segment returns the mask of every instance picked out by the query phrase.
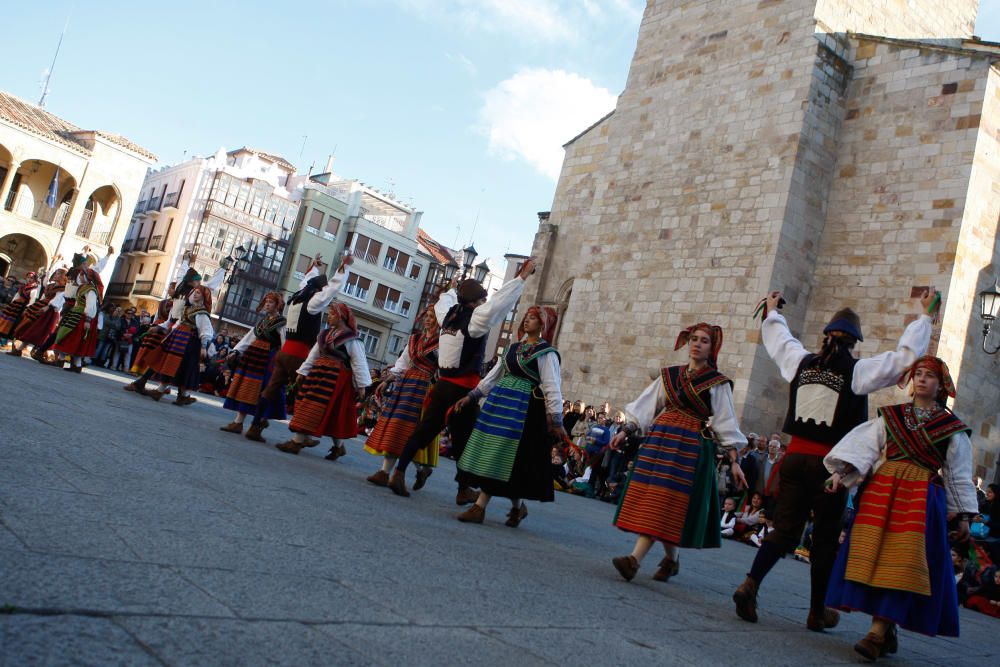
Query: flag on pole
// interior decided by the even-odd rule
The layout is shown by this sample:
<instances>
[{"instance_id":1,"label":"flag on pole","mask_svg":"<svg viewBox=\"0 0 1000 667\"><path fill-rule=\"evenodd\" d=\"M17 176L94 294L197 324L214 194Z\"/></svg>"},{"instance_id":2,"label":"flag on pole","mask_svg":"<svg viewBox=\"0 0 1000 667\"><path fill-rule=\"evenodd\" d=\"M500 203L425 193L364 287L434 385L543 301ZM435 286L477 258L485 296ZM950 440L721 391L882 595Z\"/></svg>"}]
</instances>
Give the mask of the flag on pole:
<instances>
[{"instance_id":1,"label":"flag on pole","mask_svg":"<svg viewBox=\"0 0 1000 667\"><path fill-rule=\"evenodd\" d=\"M59 183L59 177L60 171L58 166L49 187L46 201L46 205L50 208L55 208L57 204L58 189Z\"/></svg>"}]
</instances>

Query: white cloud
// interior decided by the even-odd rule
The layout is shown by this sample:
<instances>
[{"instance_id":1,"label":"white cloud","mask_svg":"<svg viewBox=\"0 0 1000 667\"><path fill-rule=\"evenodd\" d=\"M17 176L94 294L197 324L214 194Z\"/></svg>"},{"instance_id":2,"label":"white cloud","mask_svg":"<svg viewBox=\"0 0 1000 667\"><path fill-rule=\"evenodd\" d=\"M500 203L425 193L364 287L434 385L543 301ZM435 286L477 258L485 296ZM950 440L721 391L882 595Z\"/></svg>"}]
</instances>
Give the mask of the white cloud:
<instances>
[{"instance_id":1,"label":"white cloud","mask_svg":"<svg viewBox=\"0 0 1000 667\"><path fill-rule=\"evenodd\" d=\"M554 180L558 178L563 158L562 145L615 107L617 97L605 88L596 85L588 79L567 71L528 68L501 82L486 93L479 117L481 129L488 136L490 153L509 160L522 159L539 171Z\"/></svg>"},{"instance_id":2,"label":"white cloud","mask_svg":"<svg viewBox=\"0 0 1000 667\"><path fill-rule=\"evenodd\" d=\"M474 62L462 53L446 53L445 55L447 59L458 64L471 76L475 77L478 73L478 69Z\"/></svg>"}]
</instances>

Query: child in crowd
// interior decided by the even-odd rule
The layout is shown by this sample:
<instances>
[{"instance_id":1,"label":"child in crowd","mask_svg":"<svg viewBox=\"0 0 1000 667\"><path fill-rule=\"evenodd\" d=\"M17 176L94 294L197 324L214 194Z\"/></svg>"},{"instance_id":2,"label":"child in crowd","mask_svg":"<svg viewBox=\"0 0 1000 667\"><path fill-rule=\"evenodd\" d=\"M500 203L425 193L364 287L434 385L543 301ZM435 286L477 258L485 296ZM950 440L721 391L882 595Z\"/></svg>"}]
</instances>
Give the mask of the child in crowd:
<instances>
[{"instance_id":1,"label":"child in crowd","mask_svg":"<svg viewBox=\"0 0 1000 667\"><path fill-rule=\"evenodd\" d=\"M722 537L729 538L733 538L737 519L736 506L736 502L734 498L730 497L725 499L722 512L720 525Z\"/></svg>"}]
</instances>

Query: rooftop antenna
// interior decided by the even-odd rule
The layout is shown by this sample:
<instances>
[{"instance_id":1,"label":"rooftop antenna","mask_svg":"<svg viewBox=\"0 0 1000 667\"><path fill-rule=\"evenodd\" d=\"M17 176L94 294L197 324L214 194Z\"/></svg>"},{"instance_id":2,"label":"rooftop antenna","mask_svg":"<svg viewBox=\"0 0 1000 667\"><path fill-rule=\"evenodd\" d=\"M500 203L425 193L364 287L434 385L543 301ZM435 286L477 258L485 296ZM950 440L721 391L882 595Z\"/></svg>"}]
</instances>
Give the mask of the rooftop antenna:
<instances>
[{"instance_id":1,"label":"rooftop antenna","mask_svg":"<svg viewBox=\"0 0 1000 667\"><path fill-rule=\"evenodd\" d=\"M308 137L308 135L302 135L303 140L302 145L300 149L299 160L301 160Z\"/></svg>"},{"instance_id":2,"label":"rooftop antenna","mask_svg":"<svg viewBox=\"0 0 1000 667\"><path fill-rule=\"evenodd\" d=\"M474 235L477 227L481 211L481 201L480 201L475 218L474 223L469 239L469 243L472 244ZM485 188L481 188L481 196L480 200L482 199L482 195L485 191Z\"/></svg>"},{"instance_id":3,"label":"rooftop antenna","mask_svg":"<svg viewBox=\"0 0 1000 667\"><path fill-rule=\"evenodd\" d=\"M62 42L68 28L69 18L68 16L64 27L59 39L52 63L48 69L44 74L44 81L41 96L38 105L40 107L44 107L47 99L52 74L60 51Z\"/></svg>"}]
</instances>

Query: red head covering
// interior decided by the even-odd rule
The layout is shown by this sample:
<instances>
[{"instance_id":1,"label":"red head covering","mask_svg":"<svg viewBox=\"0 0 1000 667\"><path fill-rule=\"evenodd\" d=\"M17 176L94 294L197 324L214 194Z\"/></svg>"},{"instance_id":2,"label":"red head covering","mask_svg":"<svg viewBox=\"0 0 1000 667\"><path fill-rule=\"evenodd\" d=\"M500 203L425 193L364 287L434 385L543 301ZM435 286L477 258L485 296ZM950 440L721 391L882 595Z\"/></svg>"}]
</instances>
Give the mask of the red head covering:
<instances>
[{"instance_id":1,"label":"red head covering","mask_svg":"<svg viewBox=\"0 0 1000 667\"><path fill-rule=\"evenodd\" d=\"M284 309L285 305L284 296L277 292L273 291L264 295L260 302L256 308L256 312L259 313L263 310L264 304L269 297L275 300L277 307L276 311L279 315Z\"/></svg>"},{"instance_id":2,"label":"red head covering","mask_svg":"<svg viewBox=\"0 0 1000 667\"><path fill-rule=\"evenodd\" d=\"M717 367L717 358L723 342L723 331L721 327L702 322L691 326L681 331L678 336L674 349L677 350L688 343L690 337L695 331L700 330L705 331L709 336L712 344L709 360L709 364L713 367Z\"/></svg>"},{"instance_id":3,"label":"red head covering","mask_svg":"<svg viewBox=\"0 0 1000 667\"><path fill-rule=\"evenodd\" d=\"M344 325L353 332L357 333L357 324L351 308L346 304L338 302L331 303L330 308L335 310L339 315Z\"/></svg>"},{"instance_id":4,"label":"red head covering","mask_svg":"<svg viewBox=\"0 0 1000 667\"><path fill-rule=\"evenodd\" d=\"M211 312L212 308L212 293L210 289L204 286L192 287L191 293L188 293L188 303L190 303L190 294L196 291L201 292L204 307Z\"/></svg>"},{"instance_id":5,"label":"red head covering","mask_svg":"<svg viewBox=\"0 0 1000 667\"><path fill-rule=\"evenodd\" d=\"M944 404L949 396L954 398L956 394L955 387L947 364L941 359L932 355L924 355L916 360L913 365L904 372L899 379L898 386L903 388L912 381L913 375L918 368L924 368L929 370L939 378L939 387L936 399L939 403Z\"/></svg>"},{"instance_id":6,"label":"red head covering","mask_svg":"<svg viewBox=\"0 0 1000 667\"><path fill-rule=\"evenodd\" d=\"M524 336L524 320L530 315L534 315L541 320L542 327L539 337L551 343L554 335L558 318L556 311L550 307L544 307L537 305L533 305L528 308L518 327L517 334L518 341Z\"/></svg>"}]
</instances>

